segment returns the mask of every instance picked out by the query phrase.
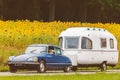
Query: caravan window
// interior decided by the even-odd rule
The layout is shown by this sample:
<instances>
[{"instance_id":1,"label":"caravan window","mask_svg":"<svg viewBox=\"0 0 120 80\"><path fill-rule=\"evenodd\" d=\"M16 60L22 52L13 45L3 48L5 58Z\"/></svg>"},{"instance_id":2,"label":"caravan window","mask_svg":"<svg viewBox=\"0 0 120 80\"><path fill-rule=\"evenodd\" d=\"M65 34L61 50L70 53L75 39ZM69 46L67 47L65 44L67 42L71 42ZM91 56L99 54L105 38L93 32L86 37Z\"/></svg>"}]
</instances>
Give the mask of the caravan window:
<instances>
[{"instance_id":1,"label":"caravan window","mask_svg":"<svg viewBox=\"0 0 120 80\"><path fill-rule=\"evenodd\" d=\"M66 37L65 40L65 48L68 49L78 49L79 41L79 37Z\"/></svg>"},{"instance_id":2,"label":"caravan window","mask_svg":"<svg viewBox=\"0 0 120 80\"><path fill-rule=\"evenodd\" d=\"M114 47L114 43L113 39L108 40L110 41L110 48L113 49Z\"/></svg>"},{"instance_id":3,"label":"caravan window","mask_svg":"<svg viewBox=\"0 0 120 80\"><path fill-rule=\"evenodd\" d=\"M92 49L92 42L89 38L83 37L82 36L82 40L81 47L83 49Z\"/></svg>"},{"instance_id":4,"label":"caravan window","mask_svg":"<svg viewBox=\"0 0 120 80\"><path fill-rule=\"evenodd\" d=\"M61 36L59 39L59 47L62 48L63 40L63 38Z\"/></svg>"},{"instance_id":5,"label":"caravan window","mask_svg":"<svg viewBox=\"0 0 120 80\"><path fill-rule=\"evenodd\" d=\"M101 48L106 48L107 46L106 38L101 38Z\"/></svg>"}]
</instances>

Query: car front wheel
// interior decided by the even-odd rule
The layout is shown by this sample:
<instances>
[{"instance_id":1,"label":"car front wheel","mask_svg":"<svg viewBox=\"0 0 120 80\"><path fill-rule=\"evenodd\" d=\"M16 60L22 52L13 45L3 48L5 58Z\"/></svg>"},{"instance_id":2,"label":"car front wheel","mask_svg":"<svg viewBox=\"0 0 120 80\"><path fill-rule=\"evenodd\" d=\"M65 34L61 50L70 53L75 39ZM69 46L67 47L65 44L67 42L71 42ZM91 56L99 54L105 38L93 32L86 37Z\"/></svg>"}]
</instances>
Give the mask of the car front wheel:
<instances>
[{"instance_id":1,"label":"car front wheel","mask_svg":"<svg viewBox=\"0 0 120 80\"><path fill-rule=\"evenodd\" d=\"M16 68L13 66L9 66L9 69L11 73L16 73L17 72L17 68Z\"/></svg>"},{"instance_id":2,"label":"car front wheel","mask_svg":"<svg viewBox=\"0 0 120 80\"><path fill-rule=\"evenodd\" d=\"M38 72L40 73L44 73L46 70L45 61L41 60L39 65L38 68Z\"/></svg>"}]
</instances>

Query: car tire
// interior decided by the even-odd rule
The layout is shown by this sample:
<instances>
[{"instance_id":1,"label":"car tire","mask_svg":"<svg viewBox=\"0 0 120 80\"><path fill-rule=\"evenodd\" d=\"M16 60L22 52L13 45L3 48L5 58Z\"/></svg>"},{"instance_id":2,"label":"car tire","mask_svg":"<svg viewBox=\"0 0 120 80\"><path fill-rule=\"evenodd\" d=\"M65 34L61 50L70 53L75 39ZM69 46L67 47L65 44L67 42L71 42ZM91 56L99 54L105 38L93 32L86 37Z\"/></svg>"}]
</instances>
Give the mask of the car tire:
<instances>
[{"instance_id":1,"label":"car tire","mask_svg":"<svg viewBox=\"0 0 120 80\"><path fill-rule=\"evenodd\" d=\"M38 72L40 73L44 73L46 70L45 61L41 60L39 65L38 68Z\"/></svg>"},{"instance_id":2,"label":"car tire","mask_svg":"<svg viewBox=\"0 0 120 80\"><path fill-rule=\"evenodd\" d=\"M9 66L9 69L11 73L16 73L17 72L17 68L16 68L13 66Z\"/></svg>"},{"instance_id":3,"label":"car tire","mask_svg":"<svg viewBox=\"0 0 120 80\"><path fill-rule=\"evenodd\" d=\"M72 69L72 71L75 71L73 72L77 71L77 66L73 66Z\"/></svg>"},{"instance_id":4,"label":"car tire","mask_svg":"<svg viewBox=\"0 0 120 80\"><path fill-rule=\"evenodd\" d=\"M68 67L70 66L66 67L62 70L65 72L70 72L70 67Z\"/></svg>"},{"instance_id":5,"label":"car tire","mask_svg":"<svg viewBox=\"0 0 120 80\"><path fill-rule=\"evenodd\" d=\"M101 71L106 71L107 69L107 67L106 62L104 62L102 63L100 69L101 67Z\"/></svg>"}]
</instances>

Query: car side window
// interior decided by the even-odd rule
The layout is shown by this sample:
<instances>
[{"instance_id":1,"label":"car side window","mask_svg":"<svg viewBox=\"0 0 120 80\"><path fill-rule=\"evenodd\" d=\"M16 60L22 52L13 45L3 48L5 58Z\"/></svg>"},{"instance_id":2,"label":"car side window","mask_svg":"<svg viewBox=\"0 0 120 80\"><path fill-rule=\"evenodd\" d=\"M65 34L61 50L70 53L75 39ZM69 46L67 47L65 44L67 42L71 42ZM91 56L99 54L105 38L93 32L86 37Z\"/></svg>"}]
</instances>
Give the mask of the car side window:
<instances>
[{"instance_id":1,"label":"car side window","mask_svg":"<svg viewBox=\"0 0 120 80\"><path fill-rule=\"evenodd\" d=\"M55 54L55 51L53 46L49 46L48 49L48 53L51 54Z\"/></svg>"},{"instance_id":2,"label":"car side window","mask_svg":"<svg viewBox=\"0 0 120 80\"><path fill-rule=\"evenodd\" d=\"M55 51L56 55L62 55L61 50L60 48L55 48Z\"/></svg>"}]
</instances>

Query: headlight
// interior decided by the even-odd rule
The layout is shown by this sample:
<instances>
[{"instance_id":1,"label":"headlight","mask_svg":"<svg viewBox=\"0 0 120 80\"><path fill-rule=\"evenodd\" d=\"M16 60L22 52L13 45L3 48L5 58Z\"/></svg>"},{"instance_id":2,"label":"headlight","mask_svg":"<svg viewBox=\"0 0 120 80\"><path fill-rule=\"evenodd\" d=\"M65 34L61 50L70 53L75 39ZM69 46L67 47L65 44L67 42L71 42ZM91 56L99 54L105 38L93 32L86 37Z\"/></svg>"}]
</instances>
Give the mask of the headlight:
<instances>
[{"instance_id":1,"label":"headlight","mask_svg":"<svg viewBox=\"0 0 120 80\"><path fill-rule=\"evenodd\" d=\"M39 60L38 59L37 57L31 57L27 59L27 61L31 61L35 62Z\"/></svg>"},{"instance_id":2,"label":"headlight","mask_svg":"<svg viewBox=\"0 0 120 80\"><path fill-rule=\"evenodd\" d=\"M10 56L8 59L8 61L13 61L13 60L15 56Z\"/></svg>"}]
</instances>

